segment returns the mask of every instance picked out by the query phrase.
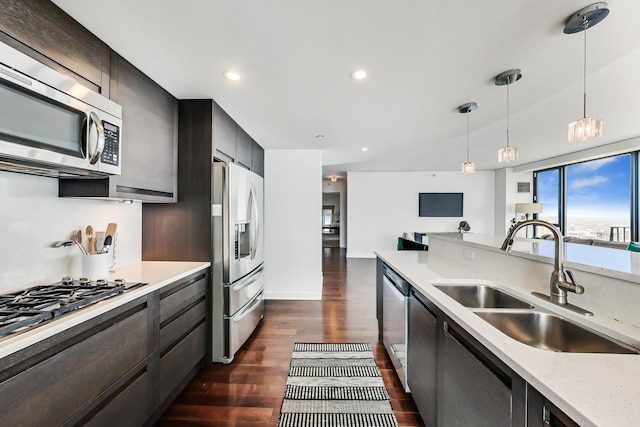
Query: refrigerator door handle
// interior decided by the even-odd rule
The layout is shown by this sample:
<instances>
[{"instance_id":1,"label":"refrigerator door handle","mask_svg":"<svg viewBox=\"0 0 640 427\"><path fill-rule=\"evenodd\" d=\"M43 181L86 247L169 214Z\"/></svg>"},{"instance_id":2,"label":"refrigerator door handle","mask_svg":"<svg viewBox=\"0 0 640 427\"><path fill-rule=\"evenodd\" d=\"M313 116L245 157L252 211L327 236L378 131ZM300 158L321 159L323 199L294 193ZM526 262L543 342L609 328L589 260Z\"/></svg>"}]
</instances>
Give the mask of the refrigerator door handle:
<instances>
[{"instance_id":1,"label":"refrigerator door handle","mask_svg":"<svg viewBox=\"0 0 640 427\"><path fill-rule=\"evenodd\" d=\"M263 267L260 268L238 283L232 285L228 284L224 285L231 289L231 291L237 291L249 286L254 283L258 280L263 271Z\"/></svg>"},{"instance_id":2,"label":"refrigerator door handle","mask_svg":"<svg viewBox=\"0 0 640 427\"><path fill-rule=\"evenodd\" d=\"M257 297L238 313L232 317L226 316L224 318L231 319L235 323L239 322L244 318L248 316L254 311L259 308L260 304L262 300L262 294L259 294Z\"/></svg>"},{"instance_id":3,"label":"refrigerator door handle","mask_svg":"<svg viewBox=\"0 0 640 427\"><path fill-rule=\"evenodd\" d=\"M258 242L260 234L260 222L259 211L257 203L257 198L255 194L255 189L252 183L250 191L251 205L251 220L252 222L251 227L252 233L251 246L251 260L255 259L257 251Z\"/></svg>"}]
</instances>

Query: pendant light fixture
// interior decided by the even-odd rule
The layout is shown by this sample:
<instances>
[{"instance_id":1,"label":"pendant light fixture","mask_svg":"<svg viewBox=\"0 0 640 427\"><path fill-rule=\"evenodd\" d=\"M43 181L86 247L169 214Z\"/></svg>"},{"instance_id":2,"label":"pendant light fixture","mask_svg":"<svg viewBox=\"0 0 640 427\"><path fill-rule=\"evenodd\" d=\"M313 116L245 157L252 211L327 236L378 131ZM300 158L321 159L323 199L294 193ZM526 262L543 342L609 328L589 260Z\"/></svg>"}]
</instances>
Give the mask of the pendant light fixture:
<instances>
[{"instance_id":1,"label":"pendant light fixture","mask_svg":"<svg viewBox=\"0 0 640 427\"><path fill-rule=\"evenodd\" d=\"M520 69L511 69L499 74L495 79L495 85L500 86L507 85L507 94L506 135L506 146L498 150L498 161L501 163L507 163L518 160L519 156L519 153L517 148L510 146L509 139L509 86L523 77Z\"/></svg>"},{"instance_id":2,"label":"pendant light fixture","mask_svg":"<svg viewBox=\"0 0 640 427\"><path fill-rule=\"evenodd\" d=\"M587 63L587 29L592 27L602 21L609 14L608 3L600 2L586 7L573 14L567 20L563 32L566 34L572 34L584 31L583 95L583 118L570 123L568 129L568 141L571 142L591 140L602 136L602 119L598 118L587 117L586 112L587 97L586 93Z\"/></svg>"},{"instance_id":3,"label":"pendant light fixture","mask_svg":"<svg viewBox=\"0 0 640 427\"><path fill-rule=\"evenodd\" d=\"M475 174L475 164L469 160L469 145L470 123L470 113L478 108L477 102L470 102L462 105L458 107L458 111L463 114L467 114L467 134L466 157L466 162L462 163L462 174Z\"/></svg>"}]
</instances>

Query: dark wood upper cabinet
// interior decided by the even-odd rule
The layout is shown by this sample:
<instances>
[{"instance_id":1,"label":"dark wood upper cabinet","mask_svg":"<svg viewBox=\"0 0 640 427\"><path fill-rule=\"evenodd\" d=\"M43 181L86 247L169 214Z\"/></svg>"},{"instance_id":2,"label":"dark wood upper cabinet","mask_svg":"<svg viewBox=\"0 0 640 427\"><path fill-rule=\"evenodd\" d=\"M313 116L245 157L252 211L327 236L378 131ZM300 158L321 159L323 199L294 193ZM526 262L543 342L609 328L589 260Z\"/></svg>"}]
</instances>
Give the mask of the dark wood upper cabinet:
<instances>
[{"instance_id":1,"label":"dark wood upper cabinet","mask_svg":"<svg viewBox=\"0 0 640 427\"><path fill-rule=\"evenodd\" d=\"M120 176L113 176L103 179L59 178L59 196L66 197L107 198L140 200L144 202L175 203L178 197L177 178L178 106L178 100L123 58L113 52L111 63L111 99L121 105L123 113L122 136L122 171Z\"/></svg>"},{"instance_id":2,"label":"dark wood upper cabinet","mask_svg":"<svg viewBox=\"0 0 640 427\"><path fill-rule=\"evenodd\" d=\"M91 89L109 97L110 65L110 49L107 45L49 0L0 0L0 41L5 43L58 71L70 77Z\"/></svg>"},{"instance_id":3,"label":"dark wood upper cabinet","mask_svg":"<svg viewBox=\"0 0 640 427\"><path fill-rule=\"evenodd\" d=\"M264 176L264 149L222 109L217 103L213 102L213 118L212 123L213 131L213 157L219 160L238 164L248 169L253 171L259 175Z\"/></svg>"},{"instance_id":4,"label":"dark wood upper cabinet","mask_svg":"<svg viewBox=\"0 0 640 427\"><path fill-rule=\"evenodd\" d=\"M252 163L252 139L242 128L238 126L237 130L236 147L236 163L240 164L248 169L251 169Z\"/></svg>"},{"instance_id":5,"label":"dark wood upper cabinet","mask_svg":"<svg viewBox=\"0 0 640 427\"><path fill-rule=\"evenodd\" d=\"M232 162L236 162L236 153L237 125L233 119L220 107L215 102L213 105L213 141L214 157L224 161Z\"/></svg>"},{"instance_id":6,"label":"dark wood upper cabinet","mask_svg":"<svg viewBox=\"0 0 640 427\"><path fill-rule=\"evenodd\" d=\"M254 140L252 140L252 153L251 170L260 176L264 178L264 149Z\"/></svg>"},{"instance_id":7,"label":"dark wood upper cabinet","mask_svg":"<svg viewBox=\"0 0 640 427\"><path fill-rule=\"evenodd\" d=\"M177 154L178 132L178 100L123 58L117 55L112 55L112 99L121 105L123 110L122 141L123 156L122 175L111 178L115 198L127 197L154 202L177 202Z\"/></svg>"}]
</instances>

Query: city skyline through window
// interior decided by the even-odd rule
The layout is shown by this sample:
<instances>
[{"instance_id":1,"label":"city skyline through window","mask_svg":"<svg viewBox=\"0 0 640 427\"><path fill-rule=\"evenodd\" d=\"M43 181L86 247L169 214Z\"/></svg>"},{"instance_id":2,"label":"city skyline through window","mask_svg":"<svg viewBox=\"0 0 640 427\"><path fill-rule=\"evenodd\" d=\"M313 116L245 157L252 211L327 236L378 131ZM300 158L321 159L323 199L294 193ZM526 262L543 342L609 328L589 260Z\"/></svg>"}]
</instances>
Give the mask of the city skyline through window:
<instances>
[{"instance_id":1,"label":"city skyline through window","mask_svg":"<svg viewBox=\"0 0 640 427\"><path fill-rule=\"evenodd\" d=\"M565 236L611 241L631 241L631 185L632 157L629 153L540 171L536 173L536 191L537 201L543 204L543 210L538 218L560 225ZM560 213L564 213L564 224L560 224L561 220ZM565 198L565 205L563 205L563 194ZM543 231L539 230L537 235Z\"/></svg>"},{"instance_id":2,"label":"city skyline through window","mask_svg":"<svg viewBox=\"0 0 640 427\"><path fill-rule=\"evenodd\" d=\"M601 240L630 241L630 205L631 201L630 178L630 154L611 157L566 166L566 224L567 228L566 235L584 238L589 238Z\"/></svg>"}]
</instances>

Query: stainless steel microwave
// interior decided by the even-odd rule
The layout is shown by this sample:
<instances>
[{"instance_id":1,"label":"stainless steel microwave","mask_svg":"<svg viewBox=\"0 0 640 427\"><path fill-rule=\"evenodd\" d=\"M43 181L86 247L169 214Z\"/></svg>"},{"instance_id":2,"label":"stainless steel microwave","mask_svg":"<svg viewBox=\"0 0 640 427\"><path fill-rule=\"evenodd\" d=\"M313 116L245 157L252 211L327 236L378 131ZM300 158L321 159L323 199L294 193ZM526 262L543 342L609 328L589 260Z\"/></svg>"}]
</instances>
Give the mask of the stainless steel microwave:
<instances>
[{"instance_id":1,"label":"stainless steel microwave","mask_svg":"<svg viewBox=\"0 0 640 427\"><path fill-rule=\"evenodd\" d=\"M0 43L0 170L4 170L48 176L119 175L121 171L122 107L112 101L5 44Z\"/></svg>"}]
</instances>

